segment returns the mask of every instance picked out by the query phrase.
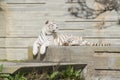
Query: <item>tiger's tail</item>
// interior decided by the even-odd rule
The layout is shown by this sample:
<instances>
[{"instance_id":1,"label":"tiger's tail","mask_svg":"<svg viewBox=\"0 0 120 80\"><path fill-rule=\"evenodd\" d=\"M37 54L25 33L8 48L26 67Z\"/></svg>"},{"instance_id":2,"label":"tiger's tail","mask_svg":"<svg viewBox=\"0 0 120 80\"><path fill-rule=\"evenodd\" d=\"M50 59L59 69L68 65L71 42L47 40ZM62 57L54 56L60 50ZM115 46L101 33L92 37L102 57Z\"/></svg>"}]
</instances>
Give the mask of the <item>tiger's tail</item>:
<instances>
[{"instance_id":1,"label":"tiger's tail","mask_svg":"<svg viewBox=\"0 0 120 80\"><path fill-rule=\"evenodd\" d=\"M86 41L87 40L84 40L81 45L92 46L111 46L111 44L109 43L98 43L100 42L96 43L98 42L95 43Z\"/></svg>"}]
</instances>

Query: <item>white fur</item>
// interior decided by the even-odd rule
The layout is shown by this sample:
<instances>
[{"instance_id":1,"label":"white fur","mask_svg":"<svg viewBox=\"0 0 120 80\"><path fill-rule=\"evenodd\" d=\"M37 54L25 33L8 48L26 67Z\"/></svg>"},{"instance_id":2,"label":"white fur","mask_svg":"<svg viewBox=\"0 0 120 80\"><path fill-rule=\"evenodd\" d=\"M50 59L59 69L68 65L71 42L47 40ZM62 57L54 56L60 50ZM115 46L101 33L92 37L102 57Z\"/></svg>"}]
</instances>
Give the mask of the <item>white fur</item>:
<instances>
[{"instance_id":1,"label":"white fur","mask_svg":"<svg viewBox=\"0 0 120 80\"><path fill-rule=\"evenodd\" d=\"M39 44L37 43L38 41L37 42L38 39L34 42L33 47L33 55L37 55L38 51Z\"/></svg>"},{"instance_id":2,"label":"white fur","mask_svg":"<svg viewBox=\"0 0 120 80\"><path fill-rule=\"evenodd\" d=\"M33 47L33 55L37 55L39 50L38 51L40 45L40 53L43 54L46 52L46 48L50 45L64 45L62 44L66 43L70 46L75 45L79 46L77 45L81 46L79 45L85 45L89 43L87 41L83 41L82 38L82 37L73 36L71 35L59 34L58 31L58 27L55 23L51 22L49 22L44 26L46 27L43 27L39 36L34 42Z\"/></svg>"},{"instance_id":3,"label":"white fur","mask_svg":"<svg viewBox=\"0 0 120 80\"><path fill-rule=\"evenodd\" d=\"M39 50L38 49L40 45L40 53L43 54L45 53L46 49L49 45L54 45L54 38L53 34L57 32L58 30L58 28L56 24L51 22L50 22L43 27L39 36L37 39L37 41L36 39L33 45L33 55L37 55Z\"/></svg>"}]
</instances>

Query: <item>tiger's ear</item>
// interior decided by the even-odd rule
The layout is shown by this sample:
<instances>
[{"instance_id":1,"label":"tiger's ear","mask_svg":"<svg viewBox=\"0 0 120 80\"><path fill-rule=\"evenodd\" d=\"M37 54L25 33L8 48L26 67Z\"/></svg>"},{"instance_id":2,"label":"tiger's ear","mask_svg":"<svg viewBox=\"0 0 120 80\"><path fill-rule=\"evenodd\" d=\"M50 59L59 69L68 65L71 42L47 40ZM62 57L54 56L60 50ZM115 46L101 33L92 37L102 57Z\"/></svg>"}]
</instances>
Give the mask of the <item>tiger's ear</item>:
<instances>
[{"instance_id":1,"label":"tiger's ear","mask_svg":"<svg viewBox=\"0 0 120 80\"><path fill-rule=\"evenodd\" d=\"M46 24L50 23L49 22L48 19L45 23Z\"/></svg>"}]
</instances>

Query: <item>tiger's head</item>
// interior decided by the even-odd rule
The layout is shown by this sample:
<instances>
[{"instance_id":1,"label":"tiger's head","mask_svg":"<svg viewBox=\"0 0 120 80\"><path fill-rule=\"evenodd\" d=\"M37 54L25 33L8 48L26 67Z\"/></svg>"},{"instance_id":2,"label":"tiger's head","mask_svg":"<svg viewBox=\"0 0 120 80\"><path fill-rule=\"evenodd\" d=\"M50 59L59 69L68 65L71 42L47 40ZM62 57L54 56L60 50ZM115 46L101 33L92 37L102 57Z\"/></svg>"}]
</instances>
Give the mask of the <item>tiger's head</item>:
<instances>
[{"instance_id":1,"label":"tiger's head","mask_svg":"<svg viewBox=\"0 0 120 80\"><path fill-rule=\"evenodd\" d=\"M44 28L46 33L50 34L58 32L59 28L58 30L58 27L54 22L50 21L46 21L45 23L45 27Z\"/></svg>"}]
</instances>

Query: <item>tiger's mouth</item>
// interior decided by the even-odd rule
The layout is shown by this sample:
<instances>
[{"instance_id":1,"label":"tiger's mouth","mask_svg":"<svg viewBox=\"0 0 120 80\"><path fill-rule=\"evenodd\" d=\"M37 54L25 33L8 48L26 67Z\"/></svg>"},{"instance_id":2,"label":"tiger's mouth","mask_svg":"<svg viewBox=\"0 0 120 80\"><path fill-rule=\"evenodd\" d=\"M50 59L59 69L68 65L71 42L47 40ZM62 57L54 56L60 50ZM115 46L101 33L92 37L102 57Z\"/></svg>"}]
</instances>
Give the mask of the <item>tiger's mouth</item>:
<instances>
[{"instance_id":1,"label":"tiger's mouth","mask_svg":"<svg viewBox=\"0 0 120 80\"><path fill-rule=\"evenodd\" d=\"M56 30L53 30L53 33L56 33Z\"/></svg>"},{"instance_id":2,"label":"tiger's mouth","mask_svg":"<svg viewBox=\"0 0 120 80\"><path fill-rule=\"evenodd\" d=\"M59 31L57 30L52 30L52 33L57 33Z\"/></svg>"}]
</instances>

